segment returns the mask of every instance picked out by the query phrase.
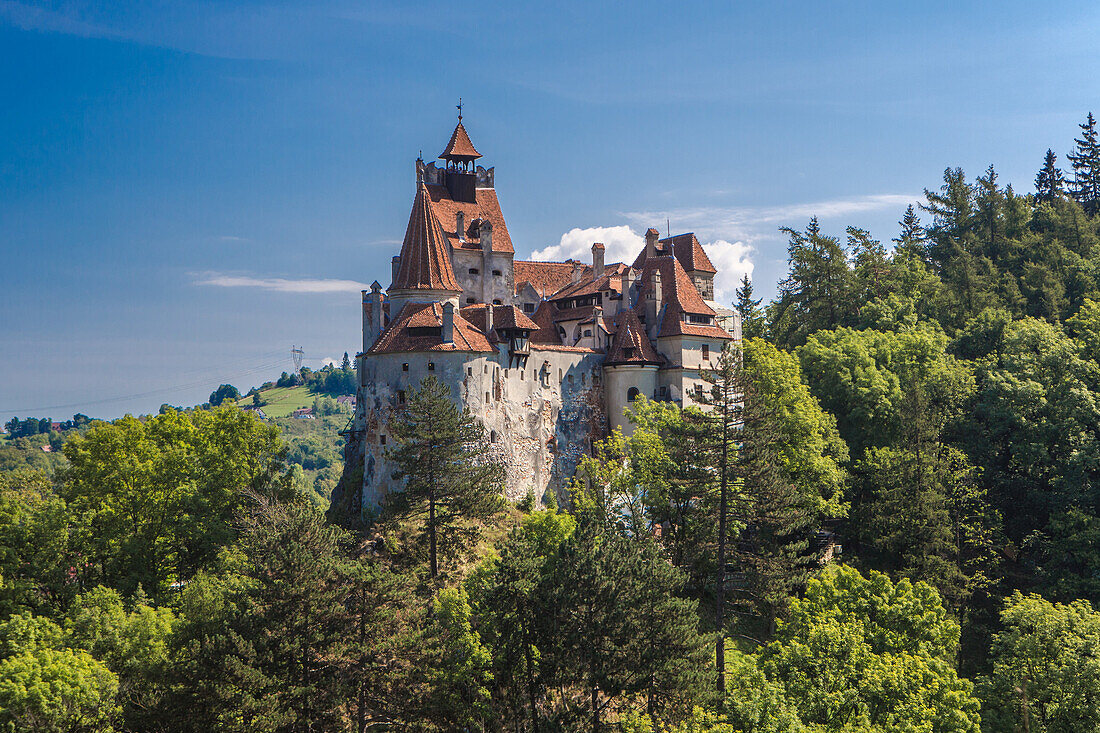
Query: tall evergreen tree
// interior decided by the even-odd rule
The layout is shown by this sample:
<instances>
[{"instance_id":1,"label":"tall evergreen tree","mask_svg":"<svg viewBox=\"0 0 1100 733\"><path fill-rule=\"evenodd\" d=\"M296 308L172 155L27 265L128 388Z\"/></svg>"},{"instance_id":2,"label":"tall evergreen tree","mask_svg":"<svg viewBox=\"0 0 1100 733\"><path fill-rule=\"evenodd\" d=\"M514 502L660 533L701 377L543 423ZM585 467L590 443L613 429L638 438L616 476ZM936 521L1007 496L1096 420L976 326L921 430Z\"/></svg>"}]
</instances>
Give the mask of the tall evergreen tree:
<instances>
[{"instance_id":1,"label":"tall evergreen tree","mask_svg":"<svg viewBox=\"0 0 1100 733\"><path fill-rule=\"evenodd\" d=\"M1100 213L1100 138L1097 131L1095 118L1090 111L1085 122L1080 124L1082 136L1075 139L1075 152L1067 155L1074 172L1074 179L1072 185L1072 194L1088 215L1094 216Z\"/></svg>"},{"instance_id":2,"label":"tall evergreen tree","mask_svg":"<svg viewBox=\"0 0 1100 733\"><path fill-rule=\"evenodd\" d=\"M477 523L486 520L503 507L503 466L490 456L483 426L474 420L467 407L458 407L452 399L448 388L430 375L410 397L405 408L394 415L390 424L396 447L386 453L396 466L393 478L405 481L403 490L392 493L387 507L397 516L423 521L422 533L428 541L430 574L433 581L438 577L441 546L460 545L471 540L478 532Z\"/></svg>"},{"instance_id":3,"label":"tall evergreen tree","mask_svg":"<svg viewBox=\"0 0 1100 733\"><path fill-rule=\"evenodd\" d=\"M746 272L742 277L740 286L736 289L735 294L736 299L734 305L741 318L743 338L758 338L764 335L765 320L763 311L760 307L762 300L753 298L753 288L750 276Z\"/></svg>"},{"instance_id":4,"label":"tall evergreen tree","mask_svg":"<svg viewBox=\"0 0 1100 733\"><path fill-rule=\"evenodd\" d=\"M850 271L847 254L837 238L823 235L815 216L803 232L786 227L780 229L789 236L788 253L789 269L787 278L780 283L779 299L772 304L769 322L776 343L785 348L798 347L814 331L841 326L849 312Z\"/></svg>"},{"instance_id":5,"label":"tall evergreen tree","mask_svg":"<svg viewBox=\"0 0 1100 733\"><path fill-rule=\"evenodd\" d=\"M1057 155L1049 148L1045 154L1043 167L1036 176L1035 183L1036 192L1035 197L1036 202L1040 204L1052 204L1063 196L1065 192L1065 180L1062 172L1056 165Z\"/></svg>"},{"instance_id":6,"label":"tall evergreen tree","mask_svg":"<svg viewBox=\"0 0 1100 733\"><path fill-rule=\"evenodd\" d=\"M922 260L926 259L926 246L925 231L913 205L909 204L902 218L898 223L901 229L898 237L894 239L896 252Z\"/></svg>"},{"instance_id":7,"label":"tall evergreen tree","mask_svg":"<svg viewBox=\"0 0 1100 733\"><path fill-rule=\"evenodd\" d=\"M559 686L578 687L584 696L562 700L566 718L587 716L592 733L602 731L609 712L641 700L652 719L663 716L670 707L688 710L701 695L705 672L706 638L698 633L695 602L676 597L684 576L667 562L651 540L631 538L593 522L582 525L553 558L539 593L542 664Z\"/></svg>"}]
</instances>

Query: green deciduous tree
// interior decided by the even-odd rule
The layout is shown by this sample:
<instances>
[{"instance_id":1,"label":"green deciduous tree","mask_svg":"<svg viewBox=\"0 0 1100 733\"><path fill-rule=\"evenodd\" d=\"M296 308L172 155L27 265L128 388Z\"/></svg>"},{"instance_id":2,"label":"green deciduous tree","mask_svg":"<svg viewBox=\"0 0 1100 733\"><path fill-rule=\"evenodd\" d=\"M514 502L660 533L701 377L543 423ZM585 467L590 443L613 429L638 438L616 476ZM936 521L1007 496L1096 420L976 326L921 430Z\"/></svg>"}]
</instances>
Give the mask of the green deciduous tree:
<instances>
[{"instance_id":1,"label":"green deciduous tree","mask_svg":"<svg viewBox=\"0 0 1100 733\"><path fill-rule=\"evenodd\" d=\"M809 583L804 598L793 601L789 617L780 623L777 637L760 655L760 665L769 679L780 684L804 723L820 726L825 731L843 731L873 727L877 730L925 730L937 733L976 733L979 729L979 701L972 695L972 684L956 675L954 661L960 630L944 608L935 590L923 583L912 584L905 579L894 585L885 575L873 572L864 577L854 569L833 565Z\"/></svg>"},{"instance_id":2,"label":"green deciduous tree","mask_svg":"<svg viewBox=\"0 0 1100 733\"><path fill-rule=\"evenodd\" d=\"M1088 733L1100 730L1100 616L1087 602L1079 601L1067 605L1051 603L1038 596L1016 593L1009 598L1001 615L1003 629L995 636L991 655L992 671L980 686L986 731L1043 731L1049 733Z\"/></svg>"},{"instance_id":3,"label":"green deciduous tree","mask_svg":"<svg viewBox=\"0 0 1100 733\"><path fill-rule=\"evenodd\" d=\"M46 618L15 615L0 623L0 729L14 733L113 733L120 711L115 701L119 680L106 666L86 652L67 647L61 628Z\"/></svg>"},{"instance_id":4,"label":"green deciduous tree","mask_svg":"<svg viewBox=\"0 0 1100 733\"><path fill-rule=\"evenodd\" d=\"M93 426L85 435L72 437L63 447L71 467L64 473L59 491L71 515L79 519L77 537L90 563L80 575L88 587L100 583L131 593L139 584L154 598L159 598L172 582L187 580L234 538L233 519L250 491L285 497L290 494L290 479L283 463L284 450L275 428L232 406L209 411L171 412L141 420L128 416L117 421Z\"/></svg>"}]
</instances>

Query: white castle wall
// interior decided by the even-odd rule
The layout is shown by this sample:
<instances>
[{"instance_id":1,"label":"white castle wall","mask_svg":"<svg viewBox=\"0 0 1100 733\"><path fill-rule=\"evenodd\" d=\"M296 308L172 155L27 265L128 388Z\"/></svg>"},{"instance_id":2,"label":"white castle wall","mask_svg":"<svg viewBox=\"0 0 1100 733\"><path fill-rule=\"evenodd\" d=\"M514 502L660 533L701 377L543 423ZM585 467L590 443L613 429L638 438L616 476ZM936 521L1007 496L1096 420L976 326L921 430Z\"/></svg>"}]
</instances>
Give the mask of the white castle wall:
<instances>
[{"instance_id":1,"label":"white castle wall","mask_svg":"<svg viewBox=\"0 0 1100 733\"><path fill-rule=\"evenodd\" d=\"M450 388L454 398L467 406L494 439L490 449L503 459L506 469L505 494L513 502L532 492L540 498L547 490L556 491L560 500L581 456L589 452L593 435L599 436L605 430L599 369L602 354L585 351L533 349L524 369L508 368L507 354L475 354L463 352L433 352L371 355L363 359L363 377L353 429L360 437L363 465L362 493L364 506L377 506L388 492L401 489L392 478L393 467L386 457L386 449L394 447L388 426L391 412L399 406L399 390L409 396L429 374Z\"/></svg>"}]
</instances>

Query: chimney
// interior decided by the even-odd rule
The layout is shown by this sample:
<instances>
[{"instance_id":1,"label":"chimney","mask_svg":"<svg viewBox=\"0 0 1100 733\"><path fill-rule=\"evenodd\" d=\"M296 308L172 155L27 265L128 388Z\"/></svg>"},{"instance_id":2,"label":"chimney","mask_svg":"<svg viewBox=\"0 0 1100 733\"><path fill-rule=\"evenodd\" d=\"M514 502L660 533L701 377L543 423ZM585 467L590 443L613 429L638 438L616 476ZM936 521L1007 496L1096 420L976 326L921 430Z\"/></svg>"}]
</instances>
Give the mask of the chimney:
<instances>
[{"instance_id":1,"label":"chimney","mask_svg":"<svg viewBox=\"0 0 1100 733\"><path fill-rule=\"evenodd\" d=\"M456 229L458 241L465 241L466 233L465 220L465 216L463 211L460 210L456 212Z\"/></svg>"},{"instance_id":2,"label":"chimney","mask_svg":"<svg viewBox=\"0 0 1100 733\"><path fill-rule=\"evenodd\" d=\"M398 279L398 275L400 266L400 256L396 255L391 259L391 284L396 283Z\"/></svg>"},{"instance_id":3,"label":"chimney","mask_svg":"<svg viewBox=\"0 0 1100 733\"><path fill-rule=\"evenodd\" d=\"M622 299L619 308L620 311L631 308L630 289L632 269L628 266L621 274L621 289Z\"/></svg>"},{"instance_id":4,"label":"chimney","mask_svg":"<svg viewBox=\"0 0 1100 733\"><path fill-rule=\"evenodd\" d=\"M659 236L659 232L654 228L649 228L645 235L646 246L645 247L645 257L647 260L656 256L656 247Z\"/></svg>"},{"instance_id":5,"label":"chimney","mask_svg":"<svg viewBox=\"0 0 1100 733\"><path fill-rule=\"evenodd\" d=\"M575 283L580 281L583 276L584 264L577 260L570 260L573 268L571 278L571 282Z\"/></svg>"},{"instance_id":6,"label":"chimney","mask_svg":"<svg viewBox=\"0 0 1100 733\"><path fill-rule=\"evenodd\" d=\"M449 301L443 304L442 311L442 341L445 343L453 343L454 339L454 305Z\"/></svg>"},{"instance_id":7,"label":"chimney","mask_svg":"<svg viewBox=\"0 0 1100 733\"><path fill-rule=\"evenodd\" d=\"M604 262L605 248L602 243L594 243L592 246L592 260L593 276L597 278L602 276L604 269Z\"/></svg>"},{"instance_id":8,"label":"chimney","mask_svg":"<svg viewBox=\"0 0 1100 733\"><path fill-rule=\"evenodd\" d=\"M494 327L494 305L490 302L485 305L486 309L485 324L485 334L488 336L492 331Z\"/></svg>"},{"instance_id":9,"label":"chimney","mask_svg":"<svg viewBox=\"0 0 1100 733\"><path fill-rule=\"evenodd\" d=\"M370 300L367 290L362 290L362 309L363 315L362 332L362 352L366 353L374 341L375 335L373 332L373 312L368 316L368 307Z\"/></svg>"},{"instance_id":10,"label":"chimney","mask_svg":"<svg viewBox=\"0 0 1100 733\"><path fill-rule=\"evenodd\" d=\"M488 252L492 251L492 223L488 220L482 220L479 230L481 244L483 251Z\"/></svg>"},{"instance_id":11,"label":"chimney","mask_svg":"<svg viewBox=\"0 0 1100 733\"><path fill-rule=\"evenodd\" d=\"M659 331L659 318L660 314L662 293L661 292L661 278L659 270L654 269L652 280L652 291L649 293L645 302L646 328L649 333L651 339L656 339Z\"/></svg>"},{"instance_id":12,"label":"chimney","mask_svg":"<svg viewBox=\"0 0 1100 733\"><path fill-rule=\"evenodd\" d=\"M371 285L372 321L371 327L373 335L373 339L377 339L383 331L384 325L383 296L381 290L381 286L376 280Z\"/></svg>"}]
</instances>

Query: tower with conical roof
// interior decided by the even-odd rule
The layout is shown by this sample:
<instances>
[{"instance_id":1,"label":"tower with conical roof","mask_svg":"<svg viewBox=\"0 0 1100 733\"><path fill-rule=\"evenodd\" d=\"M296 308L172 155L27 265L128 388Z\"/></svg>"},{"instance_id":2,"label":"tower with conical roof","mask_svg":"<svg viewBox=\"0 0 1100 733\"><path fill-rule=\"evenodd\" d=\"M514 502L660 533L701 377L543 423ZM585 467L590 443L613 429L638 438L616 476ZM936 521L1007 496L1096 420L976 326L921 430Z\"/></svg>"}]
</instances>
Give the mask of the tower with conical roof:
<instances>
[{"instance_id":1,"label":"tower with conical roof","mask_svg":"<svg viewBox=\"0 0 1100 733\"><path fill-rule=\"evenodd\" d=\"M393 261L393 279L388 291L391 315L395 318L406 303L451 303L456 306L462 289L456 279L448 245L441 226L430 205L430 195L423 181L419 181L415 198L400 254Z\"/></svg>"}]
</instances>

